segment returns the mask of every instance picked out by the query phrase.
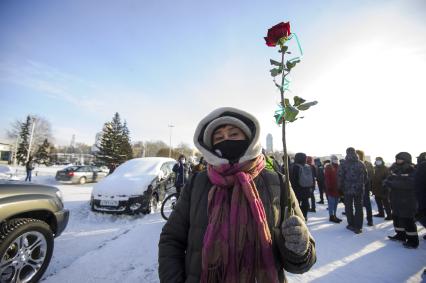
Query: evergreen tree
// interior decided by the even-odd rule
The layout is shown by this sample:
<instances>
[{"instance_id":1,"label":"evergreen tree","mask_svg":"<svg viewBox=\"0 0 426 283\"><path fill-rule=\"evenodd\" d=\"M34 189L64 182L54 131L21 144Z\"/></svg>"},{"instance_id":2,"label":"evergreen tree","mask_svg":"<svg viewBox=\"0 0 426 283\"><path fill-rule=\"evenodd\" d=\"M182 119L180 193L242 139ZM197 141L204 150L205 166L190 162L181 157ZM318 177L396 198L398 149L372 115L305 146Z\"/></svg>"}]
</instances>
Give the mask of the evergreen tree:
<instances>
[{"instance_id":1,"label":"evergreen tree","mask_svg":"<svg viewBox=\"0 0 426 283\"><path fill-rule=\"evenodd\" d=\"M26 160L29 148L29 142L31 118L30 116L27 116L26 122L22 123L21 124L21 129L19 134L20 136L20 142L18 146L17 155L16 157L19 165L19 163L25 165Z\"/></svg>"},{"instance_id":2,"label":"evergreen tree","mask_svg":"<svg viewBox=\"0 0 426 283\"><path fill-rule=\"evenodd\" d=\"M108 166L114 165L117 166L127 160L132 158L132 150L130 142L129 131L126 123L122 124L119 114L116 112L111 122L104 123L104 126L101 141L97 155L98 159L102 161Z\"/></svg>"},{"instance_id":3,"label":"evergreen tree","mask_svg":"<svg viewBox=\"0 0 426 283\"><path fill-rule=\"evenodd\" d=\"M40 145L35 155L36 162L40 164L46 164L49 162L48 149L50 148L50 144L47 139L45 139L42 145Z\"/></svg>"}]
</instances>

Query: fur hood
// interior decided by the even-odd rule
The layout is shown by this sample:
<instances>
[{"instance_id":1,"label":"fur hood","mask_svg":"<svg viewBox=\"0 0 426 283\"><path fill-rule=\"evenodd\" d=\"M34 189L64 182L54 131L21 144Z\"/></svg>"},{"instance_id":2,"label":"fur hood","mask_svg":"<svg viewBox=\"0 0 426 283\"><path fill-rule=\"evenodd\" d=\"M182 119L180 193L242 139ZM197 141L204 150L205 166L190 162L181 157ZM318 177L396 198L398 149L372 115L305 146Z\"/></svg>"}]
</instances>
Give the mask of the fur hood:
<instances>
[{"instance_id":1,"label":"fur hood","mask_svg":"<svg viewBox=\"0 0 426 283\"><path fill-rule=\"evenodd\" d=\"M238 162L242 162L254 159L261 154L262 147L259 140L260 132L260 125L257 119L252 115L242 110L229 107L222 107L224 108L219 108L213 111L200 121L195 131L193 140L196 147L201 153L206 161L208 163L214 166L225 164L229 164L228 160L219 156L213 152L210 145L205 143L204 135L209 124L218 118L223 117L233 117L243 122L250 131L251 135L249 146L243 156L239 160Z\"/></svg>"}]
</instances>

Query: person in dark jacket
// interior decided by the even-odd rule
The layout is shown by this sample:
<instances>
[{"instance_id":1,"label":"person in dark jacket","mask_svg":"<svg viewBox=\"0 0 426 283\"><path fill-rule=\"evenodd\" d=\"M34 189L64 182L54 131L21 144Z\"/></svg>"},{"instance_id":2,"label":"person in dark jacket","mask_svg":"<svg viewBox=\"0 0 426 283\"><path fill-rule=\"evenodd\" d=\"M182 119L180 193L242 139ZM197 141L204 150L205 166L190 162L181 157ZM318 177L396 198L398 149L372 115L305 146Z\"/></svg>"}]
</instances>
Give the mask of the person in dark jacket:
<instances>
[{"instance_id":1,"label":"person in dark jacket","mask_svg":"<svg viewBox=\"0 0 426 283\"><path fill-rule=\"evenodd\" d=\"M391 207L389 201L389 191L383 187L383 182L389 175L389 170L384 163L383 158L379 157L376 157L375 162L374 173L372 181L372 191L375 197L375 200L377 204L378 212L374 217L385 217L385 213L386 211L386 216L385 220L392 220Z\"/></svg>"},{"instance_id":2,"label":"person in dark jacket","mask_svg":"<svg viewBox=\"0 0 426 283\"><path fill-rule=\"evenodd\" d=\"M359 160L354 148L350 147L346 149L346 155L344 163L340 165L338 173L339 180L338 181L339 187L343 189L345 204L345 210L348 224L347 228L357 234L362 233L363 217L363 207L362 205L365 185L367 180L367 172L364 163ZM355 207L355 214L354 211L354 205Z\"/></svg>"},{"instance_id":3,"label":"person in dark jacket","mask_svg":"<svg viewBox=\"0 0 426 283\"><path fill-rule=\"evenodd\" d=\"M328 201L329 221L337 223L340 223L342 220L337 217L336 213L339 199L338 178L338 158L334 155L332 155L331 158L332 163L326 165L324 174L325 180L325 187L327 195Z\"/></svg>"},{"instance_id":4,"label":"person in dark jacket","mask_svg":"<svg viewBox=\"0 0 426 283\"><path fill-rule=\"evenodd\" d=\"M184 155L180 155L177 162L172 169L176 176L175 183L176 191L179 195L181 191L181 189L186 183L188 179L190 171L190 166L186 163L186 159Z\"/></svg>"},{"instance_id":5,"label":"person in dark jacket","mask_svg":"<svg viewBox=\"0 0 426 283\"><path fill-rule=\"evenodd\" d=\"M309 199L311 195L311 192L313 184L313 179L311 182L307 182L306 177L300 178L303 176L301 170L305 170L305 172L308 172L307 167L312 172L311 167L306 164L306 154L300 152L295 154L295 161L291 169L290 177L290 181L300 205L301 210L306 221L307 220L307 216L309 209ZM314 178L311 172L311 174L309 178Z\"/></svg>"},{"instance_id":6,"label":"person in dark jacket","mask_svg":"<svg viewBox=\"0 0 426 283\"><path fill-rule=\"evenodd\" d=\"M370 198L370 194L372 191L372 180L374 173L374 168L372 164L368 161L365 158L365 153L361 150L356 150L356 152L358 156L360 161L363 162L366 168L367 172L367 178L365 186L365 188L363 196L363 206L365 207L366 211L367 225L369 226L373 226L373 218L371 202Z\"/></svg>"},{"instance_id":7,"label":"person in dark jacket","mask_svg":"<svg viewBox=\"0 0 426 283\"><path fill-rule=\"evenodd\" d=\"M384 182L386 187L390 189L390 198L392 209L394 227L396 234L392 236L388 236L390 240L398 241L402 241L405 248L417 248L419 244L419 239L415 222L415 215L417 211L417 203L415 189L414 173L415 169L412 163L412 156L407 152L401 152L396 155L396 162L391 166L390 170L391 174Z\"/></svg>"},{"instance_id":8,"label":"person in dark jacket","mask_svg":"<svg viewBox=\"0 0 426 283\"><path fill-rule=\"evenodd\" d=\"M32 174L32 172L34 168L34 164L32 158L33 160L32 156L30 156L28 161L27 161L25 165L26 169L26 175L25 182L27 181L31 182Z\"/></svg>"},{"instance_id":9,"label":"person in dark jacket","mask_svg":"<svg viewBox=\"0 0 426 283\"><path fill-rule=\"evenodd\" d=\"M319 190L320 200L316 203L320 204L324 204L324 197L325 187L324 174L324 170L325 166L322 163L320 159L321 158L315 158L314 161L316 169L316 178Z\"/></svg>"},{"instance_id":10,"label":"person in dark jacket","mask_svg":"<svg viewBox=\"0 0 426 283\"><path fill-rule=\"evenodd\" d=\"M316 262L315 243L304 221L293 192L290 188L285 187L285 183L277 173L265 169L265 160L261 152L259 123L255 117L244 111L228 107L217 109L201 120L194 134L194 143L203 155L208 164L208 170L193 175L185 186L173 212L161 232L159 244L159 274L160 282L192 283L205 282L217 283L221 282L262 283L286 282L284 270L294 273L304 273ZM291 199L294 213L286 214L292 210L287 205Z\"/></svg>"},{"instance_id":11,"label":"person in dark jacket","mask_svg":"<svg viewBox=\"0 0 426 283\"><path fill-rule=\"evenodd\" d=\"M309 156L307 156L307 160L306 162L311 168L312 172L313 184L311 188L310 201L310 205L309 212L316 212L316 201L314 191L315 191L316 173L316 168L314 164L314 160L313 157Z\"/></svg>"},{"instance_id":12,"label":"person in dark jacket","mask_svg":"<svg viewBox=\"0 0 426 283\"><path fill-rule=\"evenodd\" d=\"M417 195L418 207L418 220L426 229L426 152L422 152L417 158L417 166L415 176L416 191ZM423 238L426 239L426 234Z\"/></svg>"}]
</instances>

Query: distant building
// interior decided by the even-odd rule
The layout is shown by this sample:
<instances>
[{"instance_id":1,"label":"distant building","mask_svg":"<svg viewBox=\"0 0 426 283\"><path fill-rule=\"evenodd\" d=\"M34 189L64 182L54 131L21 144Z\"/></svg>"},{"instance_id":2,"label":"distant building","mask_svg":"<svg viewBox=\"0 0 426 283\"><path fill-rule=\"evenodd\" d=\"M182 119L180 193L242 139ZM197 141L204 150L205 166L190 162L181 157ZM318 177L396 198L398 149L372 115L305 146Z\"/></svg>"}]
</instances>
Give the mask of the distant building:
<instances>
[{"instance_id":1,"label":"distant building","mask_svg":"<svg viewBox=\"0 0 426 283\"><path fill-rule=\"evenodd\" d=\"M268 133L270 134L267 134L266 139L266 152L268 153L272 153L273 151L273 138L272 134Z\"/></svg>"},{"instance_id":2,"label":"distant building","mask_svg":"<svg viewBox=\"0 0 426 283\"><path fill-rule=\"evenodd\" d=\"M12 145L4 142L0 142L0 163L8 163L11 161L12 157Z\"/></svg>"}]
</instances>

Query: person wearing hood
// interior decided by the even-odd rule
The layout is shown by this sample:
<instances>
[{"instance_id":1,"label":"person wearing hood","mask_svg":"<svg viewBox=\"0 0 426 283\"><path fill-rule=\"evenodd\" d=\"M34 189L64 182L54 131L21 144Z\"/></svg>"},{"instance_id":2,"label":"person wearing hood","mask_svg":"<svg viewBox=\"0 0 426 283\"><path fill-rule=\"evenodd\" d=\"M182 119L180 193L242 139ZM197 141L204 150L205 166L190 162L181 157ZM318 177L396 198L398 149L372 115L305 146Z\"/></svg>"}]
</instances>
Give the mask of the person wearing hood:
<instances>
[{"instance_id":1,"label":"person wearing hood","mask_svg":"<svg viewBox=\"0 0 426 283\"><path fill-rule=\"evenodd\" d=\"M365 153L361 150L356 150L356 152L358 156L360 161L363 162L366 168L367 172L367 178L365 186L365 188L363 196L363 205L366 209L367 221L367 225L369 226L373 226L373 219L371 202L370 198L370 194L372 191L372 180L374 173L374 168L372 164L368 161L365 158Z\"/></svg>"},{"instance_id":2,"label":"person wearing hood","mask_svg":"<svg viewBox=\"0 0 426 283\"><path fill-rule=\"evenodd\" d=\"M346 155L344 163L340 165L338 172L338 184L340 188L342 188L344 194L345 208L345 212L348 224L346 228L357 234L362 233L363 217L363 205L362 205L365 186L367 179L367 171L364 163L359 160L354 148L350 147L346 149ZM355 214L354 211L354 205L355 207Z\"/></svg>"},{"instance_id":3,"label":"person wearing hood","mask_svg":"<svg viewBox=\"0 0 426 283\"><path fill-rule=\"evenodd\" d=\"M216 109L199 122L194 135L195 146L203 155L207 163L207 170L193 175L183 189L175 208L162 230L159 243L159 274L160 282L215 283L252 282L266 283L286 282L284 270L294 273L302 273L308 271L316 260L315 243L305 223L292 189L286 187L283 178L276 172L265 169L265 159L261 152L261 145L259 140L260 128L258 120L249 113L235 108L227 107ZM294 214L288 215L288 202L293 203Z\"/></svg>"},{"instance_id":4,"label":"person wearing hood","mask_svg":"<svg viewBox=\"0 0 426 283\"><path fill-rule=\"evenodd\" d=\"M412 161L411 155L407 152L400 152L395 156L396 162L390 167L390 175L384 182L385 186L390 189L390 198L392 210L393 223L396 234L392 236L388 236L389 239L395 241L401 241L406 248L417 248L419 244L419 239L415 222L415 217L417 210L417 202L415 190L415 185L414 174L415 170Z\"/></svg>"},{"instance_id":5,"label":"person wearing hood","mask_svg":"<svg viewBox=\"0 0 426 283\"><path fill-rule=\"evenodd\" d=\"M417 195L418 205L418 220L426 229L426 152L422 152L417 158L417 166L415 176L416 191ZM423 238L426 240L426 234Z\"/></svg>"},{"instance_id":6,"label":"person wearing hood","mask_svg":"<svg viewBox=\"0 0 426 283\"><path fill-rule=\"evenodd\" d=\"M300 152L295 154L295 159L294 163L290 172L290 181L299 202L301 210L306 221L309 209L309 199L311 196L311 191L314 183L313 178L312 168L306 163L307 157L305 153Z\"/></svg>"},{"instance_id":7,"label":"person wearing hood","mask_svg":"<svg viewBox=\"0 0 426 283\"><path fill-rule=\"evenodd\" d=\"M328 199L328 203L329 221L336 223L340 223L342 220L338 218L336 214L339 199L338 180L337 182L338 176L338 170L339 166L338 163L338 159L335 155L331 155L331 164L326 165L324 174L325 176L325 184L326 192Z\"/></svg>"},{"instance_id":8,"label":"person wearing hood","mask_svg":"<svg viewBox=\"0 0 426 283\"><path fill-rule=\"evenodd\" d=\"M383 182L389 175L389 169L385 165L382 157L376 157L375 162L374 173L372 181L372 191L375 197L375 200L377 204L378 212L374 217L385 217L385 220L392 220L391 208L389 201L389 192L383 186ZM384 216L386 211L386 217Z\"/></svg>"},{"instance_id":9,"label":"person wearing hood","mask_svg":"<svg viewBox=\"0 0 426 283\"><path fill-rule=\"evenodd\" d=\"M175 183L176 190L179 195L180 193L182 188L186 183L188 180L189 175L191 170L190 166L186 163L186 159L184 155L180 155L177 162L172 169L176 176Z\"/></svg>"},{"instance_id":10,"label":"person wearing hood","mask_svg":"<svg viewBox=\"0 0 426 283\"><path fill-rule=\"evenodd\" d=\"M320 204L324 204L324 195L325 189L324 170L325 166L322 163L320 158L315 158L314 161L316 169L316 178L319 190L320 200L316 203Z\"/></svg>"}]
</instances>

